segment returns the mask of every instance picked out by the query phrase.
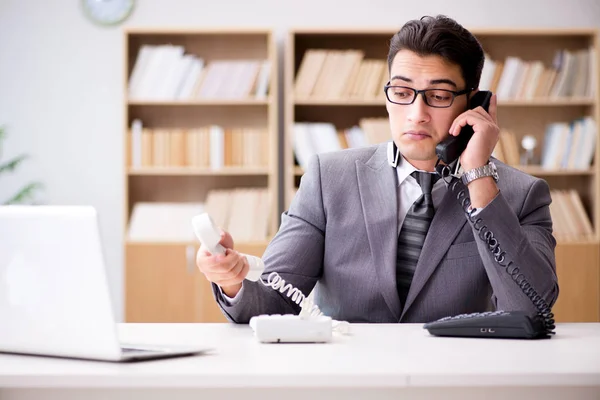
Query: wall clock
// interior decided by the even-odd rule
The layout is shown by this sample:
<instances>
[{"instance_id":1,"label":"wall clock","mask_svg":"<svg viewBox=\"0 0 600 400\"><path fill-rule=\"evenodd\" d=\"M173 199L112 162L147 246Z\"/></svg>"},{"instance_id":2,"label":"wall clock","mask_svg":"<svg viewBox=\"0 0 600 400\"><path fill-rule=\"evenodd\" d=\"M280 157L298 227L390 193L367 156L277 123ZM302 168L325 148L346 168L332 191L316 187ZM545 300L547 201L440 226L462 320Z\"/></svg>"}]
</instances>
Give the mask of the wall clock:
<instances>
[{"instance_id":1,"label":"wall clock","mask_svg":"<svg viewBox=\"0 0 600 400\"><path fill-rule=\"evenodd\" d=\"M135 0L81 0L83 9L86 15L94 22L103 25L115 25L120 23L127 19L133 10L135 2Z\"/></svg>"}]
</instances>

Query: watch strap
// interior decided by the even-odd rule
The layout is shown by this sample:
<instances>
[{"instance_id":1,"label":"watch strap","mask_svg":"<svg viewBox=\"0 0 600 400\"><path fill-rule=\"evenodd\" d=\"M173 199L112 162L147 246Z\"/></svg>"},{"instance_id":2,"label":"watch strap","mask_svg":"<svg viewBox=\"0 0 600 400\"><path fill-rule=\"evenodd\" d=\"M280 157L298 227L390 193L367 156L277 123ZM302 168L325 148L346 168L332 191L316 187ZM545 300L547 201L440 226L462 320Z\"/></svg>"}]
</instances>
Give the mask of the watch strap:
<instances>
[{"instance_id":1,"label":"watch strap","mask_svg":"<svg viewBox=\"0 0 600 400\"><path fill-rule=\"evenodd\" d=\"M467 185L471 182L477 179L489 176L493 177L496 182L498 182L498 177L496 167L491 161L486 164L480 167L472 169L463 173L461 179L463 184Z\"/></svg>"}]
</instances>

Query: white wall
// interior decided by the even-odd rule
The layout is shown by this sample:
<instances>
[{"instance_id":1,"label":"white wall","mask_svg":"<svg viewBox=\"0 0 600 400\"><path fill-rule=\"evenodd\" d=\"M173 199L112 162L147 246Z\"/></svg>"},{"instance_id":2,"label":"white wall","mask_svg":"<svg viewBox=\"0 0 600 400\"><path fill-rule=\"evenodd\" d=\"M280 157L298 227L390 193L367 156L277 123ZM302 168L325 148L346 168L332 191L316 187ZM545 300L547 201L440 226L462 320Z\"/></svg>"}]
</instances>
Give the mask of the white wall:
<instances>
[{"instance_id":1,"label":"white wall","mask_svg":"<svg viewBox=\"0 0 600 400\"><path fill-rule=\"evenodd\" d=\"M80 9L80 0L0 0L0 125L7 125L10 133L4 149L4 158L24 152L34 157L11 177L0 177L0 201L5 199L22 184L32 179L39 179L47 186L42 201L52 204L92 204L98 208L112 291L118 318L122 320L122 252L124 180L122 149L123 105L123 47L121 27L101 28L86 20ZM439 0L417 1L381 0L299 0L225 0L215 1L181 0L139 0L134 15L124 24L132 26L263 26L275 28L281 41L287 28L295 26L342 27L366 26L398 27L407 20L427 14L447 14L468 27L600 27L600 3L596 0L503 0L494 2L485 0Z\"/></svg>"}]
</instances>

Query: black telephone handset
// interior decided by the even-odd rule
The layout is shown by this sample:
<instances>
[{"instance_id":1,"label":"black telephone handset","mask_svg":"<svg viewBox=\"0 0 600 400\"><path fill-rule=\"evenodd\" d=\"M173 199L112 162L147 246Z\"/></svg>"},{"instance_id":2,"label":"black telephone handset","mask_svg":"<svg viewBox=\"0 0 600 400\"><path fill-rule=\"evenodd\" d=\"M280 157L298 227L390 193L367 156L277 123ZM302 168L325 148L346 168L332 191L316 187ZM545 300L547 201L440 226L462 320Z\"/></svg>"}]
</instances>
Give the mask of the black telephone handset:
<instances>
[{"instance_id":1,"label":"black telephone handset","mask_svg":"<svg viewBox=\"0 0 600 400\"><path fill-rule=\"evenodd\" d=\"M436 154L440 160L446 164L450 164L456 160L465 149L474 132L472 127L469 125L465 125L461 130L460 134L456 136L450 135L436 146ZM481 105L485 111L489 111L489 107L492 95L492 92L488 91L477 91L469 101L469 109L473 109Z\"/></svg>"},{"instance_id":2,"label":"black telephone handset","mask_svg":"<svg viewBox=\"0 0 600 400\"><path fill-rule=\"evenodd\" d=\"M517 266L511 261L506 261L506 254L502 249L498 241L479 216L473 215L468 191L460 179L452 174L453 164L464 150L473 134L472 126L466 125L457 136L450 136L436 146L436 152L438 159L436 170L448 187L455 195L467 217L477 231L479 239L485 242L487 247L497 264L506 271L532 302L538 311L536 315L518 310L512 311L501 310L457 315L445 317L425 324L424 328L428 330L430 334L437 336L466 337L530 339L548 338L554 331L554 316L549 306L541 296L537 293ZM470 105L471 109L481 106L488 112L492 92L486 91L479 91L471 98Z\"/></svg>"}]
</instances>

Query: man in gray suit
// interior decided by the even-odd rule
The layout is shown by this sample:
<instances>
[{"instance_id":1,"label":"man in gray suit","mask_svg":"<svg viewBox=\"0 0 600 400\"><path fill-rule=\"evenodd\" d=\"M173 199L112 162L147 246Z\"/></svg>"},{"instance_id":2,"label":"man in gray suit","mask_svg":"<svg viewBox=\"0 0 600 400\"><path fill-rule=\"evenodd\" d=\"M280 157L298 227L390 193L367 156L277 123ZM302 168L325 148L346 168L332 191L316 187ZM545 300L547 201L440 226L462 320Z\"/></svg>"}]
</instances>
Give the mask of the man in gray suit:
<instances>
[{"instance_id":1,"label":"man in gray suit","mask_svg":"<svg viewBox=\"0 0 600 400\"><path fill-rule=\"evenodd\" d=\"M549 208L551 200L547 183L510 167L491 157L499 135L495 95L487 112L482 108L469 109L469 100L477 90L485 55L478 41L460 25L446 17L428 18L408 22L391 40L388 58L390 81L386 88L387 108L394 147L391 142L369 147L322 154L313 157L290 207L283 215L280 228L263 256L266 269L261 277L265 282L273 271L307 296L314 288L314 300L323 313L337 320L374 323L427 322L446 316L495 309L537 311L532 302L504 268L500 267L486 245L478 236L477 228L485 225L503 250L519 283L525 279L550 306L558 297L552 224ZM298 313L300 308L292 299L260 282L244 280L248 270L247 261L234 250L232 237L225 232L221 243L228 248L226 256L214 256L201 249L197 257L198 267L212 283L216 301L231 322L246 323L254 315ZM434 147L449 135L457 135L466 124L473 126L474 135L459 159L473 213L482 220L477 224L469 219L456 197L443 180L437 180L430 192L422 182L433 180L437 158ZM425 220L430 225L426 235L410 229ZM432 212L433 218L420 216L414 203Z\"/></svg>"}]
</instances>

